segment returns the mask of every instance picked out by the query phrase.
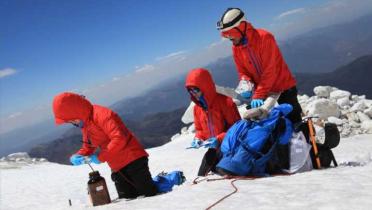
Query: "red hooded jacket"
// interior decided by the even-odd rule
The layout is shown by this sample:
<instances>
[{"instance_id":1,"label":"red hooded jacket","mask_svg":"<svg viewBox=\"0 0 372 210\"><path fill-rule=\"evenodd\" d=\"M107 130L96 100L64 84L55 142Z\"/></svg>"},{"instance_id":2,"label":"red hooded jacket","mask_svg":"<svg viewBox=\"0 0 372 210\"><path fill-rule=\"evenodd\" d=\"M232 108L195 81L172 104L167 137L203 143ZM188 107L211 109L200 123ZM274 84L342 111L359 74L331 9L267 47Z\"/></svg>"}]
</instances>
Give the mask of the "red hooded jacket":
<instances>
[{"instance_id":1,"label":"red hooded jacket","mask_svg":"<svg viewBox=\"0 0 372 210\"><path fill-rule=\"evenodd\" d=\"M216 137L221 143L223 139L227 130L237 121L241 119L241 118L236 106L230 97L217 93L216 90L215 85L210 74L206 69L199 68L191 71L188 75L185 83L186 88L195 87L199 88L203 94L207 103L207 110L204 110L200 105L198 101L192 95L191 99L197 105L194 108L194 121L196 132L195 137L201 140L207 140L207 138Z\"/></svg>"},{"instance_id":2,"label":"red hooded jacket","mask_svg":"<svg viewBox=\"0 0 372 210\"><path fill-rule=\"evenodd\" d=\"M82 96L72 93L65 92L55 97L53 103L53 108L56 124L60 124L68 122L70 120L78 119L83 121L84 125L82 129L83 137L83 144L81 149L76 153L86 156L93 154L97 148L100 148L100 152L97 158L102 162L107 162L111 169L116 172L131 162L137 159L148 155L136 138L126 127L117 114L108 108L97 105L93 105Z\"/></svg>"},{"instance_id":3,"label":"red hooded jacket","mask_svg":"<svg viewBox=\"0 0 372 210\"><path fill-rule=\"evenodd\" d=\"M289 69L278 47L274 37L271 33L261 29L256 29L249 23L244 21L239 25L239 29L243 32L245 28L247 42L246 44L238 45L232 47L234 59L239 75L239 79L244 79L252 81L255 85L256 88L253 97L255 99L265 99L270 92L279 93L295 86L296 82ZM240 33L235 28L230 30L222 33L224 34L233 33Z\"/></svg>"}]
</instances>

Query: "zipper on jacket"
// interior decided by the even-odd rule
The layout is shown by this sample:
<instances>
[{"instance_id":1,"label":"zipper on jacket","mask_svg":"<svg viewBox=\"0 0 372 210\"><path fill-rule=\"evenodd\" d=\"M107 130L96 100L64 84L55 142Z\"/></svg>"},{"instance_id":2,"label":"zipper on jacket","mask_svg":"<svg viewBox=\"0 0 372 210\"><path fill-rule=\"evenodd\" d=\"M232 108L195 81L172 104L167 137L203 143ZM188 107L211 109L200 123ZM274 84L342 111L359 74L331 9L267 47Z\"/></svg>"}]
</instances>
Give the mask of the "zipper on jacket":
<instances>
[{"instance_id":1,"label":"zipper on jacket","mask_svg":"<svg viewBox=\"0 0 372 210\"><path fill-rule=\"evenodd\" d=\"M253 51L249 46L248 40L247 39L247 44L246 44L248 51L249 56L251 61L252 61L254 67L258 75L261 75L262 73L262 69L259 62L258 62L254 52Z\"/></svg>"},{"instance_id":2,"label":"zipper on jacket","mask_svg":"<svg viewBox=\"0 0 372 210\"><path fill-rule=\"evenodd\" d=\"M206 110L206 114L208 115L208 124L207 122L209 130L211 135L213 135L210 137L216 137L214 131L213 127L213 123L212 118L208 110Z\"/></svg>"}]
</instances>

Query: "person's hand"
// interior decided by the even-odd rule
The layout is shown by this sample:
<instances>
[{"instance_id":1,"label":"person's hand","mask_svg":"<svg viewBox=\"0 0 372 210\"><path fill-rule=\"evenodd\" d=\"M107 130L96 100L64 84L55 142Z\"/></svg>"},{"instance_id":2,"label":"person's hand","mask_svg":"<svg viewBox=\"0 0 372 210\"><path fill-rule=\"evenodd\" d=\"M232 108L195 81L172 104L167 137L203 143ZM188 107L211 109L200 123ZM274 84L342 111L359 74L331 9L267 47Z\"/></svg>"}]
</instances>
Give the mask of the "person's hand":
<instances>
[{"instance_id":1,"label":"person's hand","mask_svg":"<svg viewBox=\"0 0 372 210\"><path fill-rule=\"evenodd\" d=\"M201 140L197 139L193 139L193 141L191 143L191 147L189 148L193 148L197 149L201 147L203 143Z\"/></svg>"},{"instance_id":2,"label":"person's hand","mask_svg":"<svg viewBox=\"0 0 372 210\"><path fill-rule=\"evenodd\" d=\"M85 163L85 161L84 156L77 154L75 154L70 157L70 162L75 166L81 165L81 164Z\"/></svg>"},{"instance_id":3,"label":"person's hand","mask_svg":"<svg viewBox=\"0 0 372 210\"><path fill-rule=\"evenodd\" d=\"M87 160L85 160L89 163L101 164L99 163L101 163L98 158L97 155L93 154L95 155L89 155L91 156L87 157Z\"/></svg>"},{"instance_id":4,"label":"person's hand","mask_svg":"<svg viewBox=\"0 0 372 210\"><path fill-rule=\"evenodd\" d=\"M263 99L253 99L251 102L251 108L257 108L263 105L264 103Z\"/></svg>"},{"instance_id":5,"label":"person's hand","mask_svg":"<svg viewBox=\"0 0 372 210\"><path fill-rule=\"evenodd\" d=\"M206 148L214 148L214 149L218 148L219 144L219 142L217 138L213 137L208 139L203 143L203 146Z\"/></svg>"}]
</instances>

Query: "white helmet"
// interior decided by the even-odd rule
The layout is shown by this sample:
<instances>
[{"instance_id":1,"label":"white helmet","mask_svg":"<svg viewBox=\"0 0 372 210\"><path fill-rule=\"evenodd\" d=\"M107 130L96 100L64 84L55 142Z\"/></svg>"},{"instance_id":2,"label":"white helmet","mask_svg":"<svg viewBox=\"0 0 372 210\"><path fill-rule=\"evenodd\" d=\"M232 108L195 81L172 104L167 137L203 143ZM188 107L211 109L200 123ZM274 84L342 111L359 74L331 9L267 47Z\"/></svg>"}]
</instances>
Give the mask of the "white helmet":
<instances>
[{"instance_id":1,"label":"white helmet","mask_svg":"<svg viewBox=\"0 0 372 210\"><path fill-rule=\"evenodd\" d=\"M238 8L228 8L222 16L220 21L217 22L217 29L221 31L221 32L226 31L238 26L243 21L245 21L244 12L242 11Z\"/></svg>"}]
</instances>

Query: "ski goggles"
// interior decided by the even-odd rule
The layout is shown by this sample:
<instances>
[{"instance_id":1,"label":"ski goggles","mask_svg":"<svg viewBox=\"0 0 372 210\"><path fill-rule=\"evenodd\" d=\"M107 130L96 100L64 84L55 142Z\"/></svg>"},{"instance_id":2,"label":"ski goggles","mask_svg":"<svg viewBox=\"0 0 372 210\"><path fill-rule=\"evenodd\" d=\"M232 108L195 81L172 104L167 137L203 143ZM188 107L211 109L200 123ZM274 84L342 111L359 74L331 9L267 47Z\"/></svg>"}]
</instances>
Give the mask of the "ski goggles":
<instances>
[{"instance_id":1,"label":"ski goggles","mask_svg":"<svg viewBox=\"0 0 372 210\"><path fill-rule=\"evenodd\" d=\"M221 32L221 36L228 39L232 41L232 40L236 39L240 39L242 37L241 33L236 29L234 28L232 29L227 31Z\"/></svg>"},{"instance_id":2,"label":"ski goggles","mask_svg":"<svg viewBox=\"0 0 372 210\"><path fill-rule=\"evenodd\" d=\"M193 95L196 95L200 93L201 91L199 88L195 87L190 87L192 88L188 88L188 92Z\"/></svg>"}]
</instances>

